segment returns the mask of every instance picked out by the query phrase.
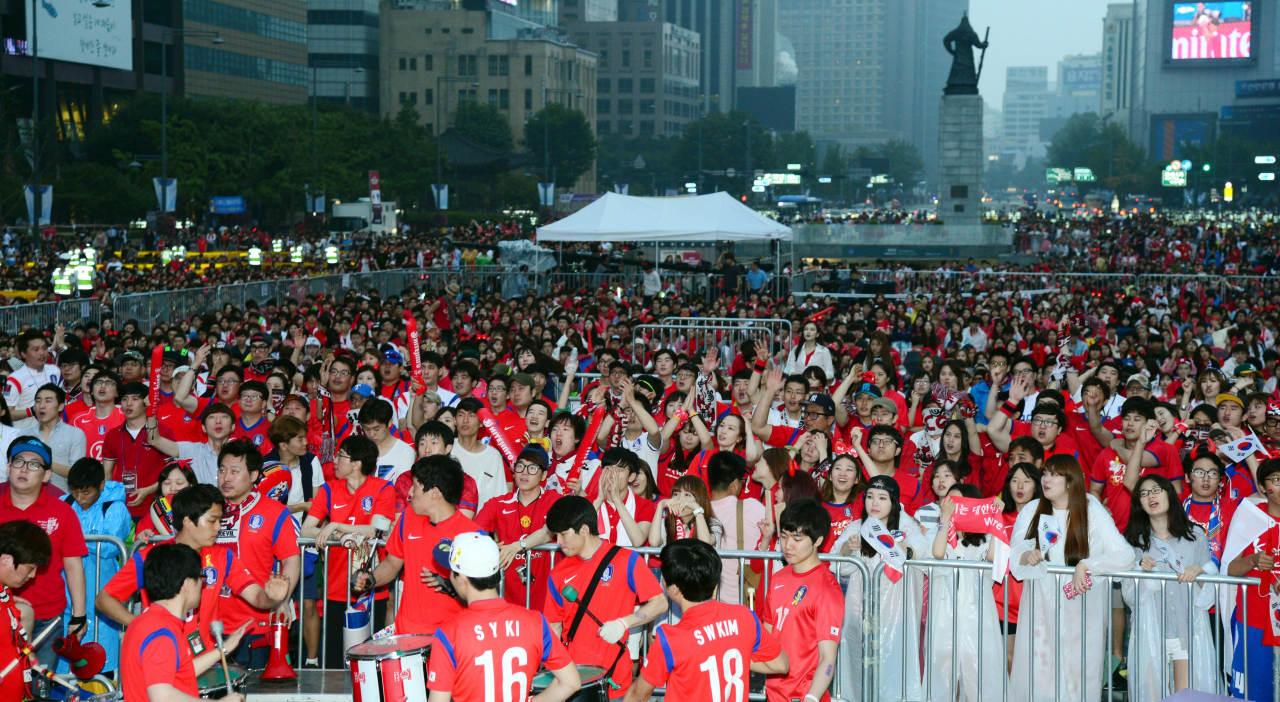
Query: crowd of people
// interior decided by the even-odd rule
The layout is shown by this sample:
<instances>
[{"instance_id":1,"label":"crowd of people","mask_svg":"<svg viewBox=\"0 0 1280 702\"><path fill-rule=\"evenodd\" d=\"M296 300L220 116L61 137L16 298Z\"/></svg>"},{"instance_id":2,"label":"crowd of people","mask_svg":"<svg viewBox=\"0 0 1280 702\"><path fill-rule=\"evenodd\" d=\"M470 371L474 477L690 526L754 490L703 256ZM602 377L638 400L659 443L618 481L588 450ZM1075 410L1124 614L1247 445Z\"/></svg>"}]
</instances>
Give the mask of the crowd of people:
<instances>
[{"instance_id":1,"label":"crowd of people","mask_svg":"<svg viewBox=\"0 0 1280 702\"><path fill-rule=\"evenodd\" d=\"M582 683L573 664L606 669L610 699L644 700L659 685L701 698L762 687L769 700L873 696L862 687L863 633L875 633L880 697L994 699L1098 698L1104 685L1124 686L1135 699L1158 700L1186 687L1262 700L1271 697L1273 569L1280 552L1280 404L1275 300L1222 287L1108 285L1021 295L1017 283L989 281L902 298L843 296L823 287L792 299L749 284L746 269L725 256L740 294L693 301L648 290L589 287L507 299L494 289L408 287L399 295L360 293L253 302L167 323L86 324L13 334L0 405L0 448L8 460L8 483L0 494L0 604L19 626L0 640L0 664L20 658L32 635L49 627L109 644L129 702L145 697L143 679L186 689L169 671L213 665L211 621L225 622L230 656L252 670L264 666L272 618L298 619L301 666L342 667L347 605L366 602L374 630L437 636L429 665L436 688L461 700L484 699L479 659L524 646L526 680L543 664L555 677L540 700L564 700ZM1109 273L1166 249L1216 275L1233 259L1268 274L1275 253L1270 222L1168 224L1137 218L1090 242L1080 261L1095 256ZM670 315L739 319L711 337L646 336L646 325ZM117 571L108 544L96 558L85 545L89 535L150 542ZM522 635L476 640L469 627L503 618L525 622ZM163 628L174 635L177 660L155 666L144 640ZM907 565L915 560L992 562L990 570L926 568ZM1217 588L1202 579L1217 574L1260 578L1262 587ZM443 254L408 241L397 243L396 262ZM1131 570L1171 573L1179 585L1109 576ZM50 670L64 664L46 641L31 656ZM717 558L714 549L759 552L760 559ZM377 563L362 556L373 538L386 541ZM972 263L950 268L958 277L983 269ZM1017 227L1051 226L1028 214ZM38 523L47 542L19 530ZM301 549L299 537L331 546Z\"/></svg>"}]
</instances>

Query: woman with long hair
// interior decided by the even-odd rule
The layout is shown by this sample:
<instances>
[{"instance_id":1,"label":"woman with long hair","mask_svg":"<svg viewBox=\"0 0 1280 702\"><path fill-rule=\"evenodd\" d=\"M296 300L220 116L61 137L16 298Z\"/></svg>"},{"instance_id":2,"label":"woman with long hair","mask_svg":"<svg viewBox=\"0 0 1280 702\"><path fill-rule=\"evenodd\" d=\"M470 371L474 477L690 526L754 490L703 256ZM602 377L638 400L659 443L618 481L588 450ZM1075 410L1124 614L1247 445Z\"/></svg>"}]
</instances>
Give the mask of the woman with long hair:
<instances>
[{"instance_id":1,"label":"woman with long hair","mask_svg":"<svg viewBox=\"0 0 1280 702\"><path fill-rule=\"evenodd\" d=\"M660 501L656 506L657 513L649 528L648 546L659 547L679 539L696 538L714 547L719 545L723 530L721 523L715 518L711 507L706 483L699 477L686 475L676 480L672 488L671 497Z\"/></svg>"},{"instance_id":2,"label":"woman with long hair","mask_svg":"<svg viewBox=\"0 0 1280 702\"><path fill-rule=\"evenodd\" d=\"M1019 515L1031 501L1042 499L1041 472L1034 464L1023 462L1010 467L999 497L1004 505L1001 516L1006 528L1011 530ZM1023 589L1023 582L1008 574L1002 583L994 583L993 596L997 610L997 615L1007 639L1006 661L1011 666L1016 634L1019 608Z\"/></svg>"},{"instance_id":3,"label":"woman with long hair","mask_svg":"<svg viewBox=\"0 0 1280 702\"><path fill-rule=\"evenodd\" d=\"M1102 578L1107 574L1128 570L1134 563L1132 548L1124 541L1108 511L1097 499L1089 499L1087 481L1076 457L1056 454L1043 462L1041 482L1044 498L1033 501L1019 514L1012 533L1011 574L1034 591L1034 608L1020 612L1020 622L1029 624L1029 635L1016 637L1008 697L1022 700L1097 699L1102 695L1104 658L1109 650L1105 616L1110 606L1110 589ZM1047 565L1074 567L1073 576L1048 575Z\"/></svg>"},{"instance_id":4,"label":"woman with long hair","mask_svg":"<svg viewBox=\"0 0 1280 702\"><path fill-rule=\"evenodd\" d=\"M1001 699L1005 672L995 604L992 595L993 573L985 570L943 568L931 571L928 599L929 614L926 634L933 644L930 651L932 696L934 700L955 699L972 702ZM981 491L973 484L954 484L940 499L940 520L932 543L932 557L941 560L960 560L974 562L994 562L998 540L982 533L955 532L956 545L949 543L950 524L956 510L953 497L981 499Z\"/></svg>"},{"instance_id":5,"label":"woman with long hair","mask_svg":"<svg viewBox=\"0 0 1280 702\"><path fill-rule=\"evenodd\" d=\"M788 356L785 371L788 375L799 374L806 368L810 366L816 366L822 369L827 378L834 378L835 374L829 349L822 342L822 333L817 321L807 321L802 325L800 342L792 350Z\"/></svg>"},{"instance_id":6,"label":"woman with long hair","mask_svg":"<svg viewBox=\"0 0 1280 702\"><path fill-rule=\"evenodd\" d=\"M1208 611L1216 602L1215 587L1193 586L1194 608L1186 588L1166 581L1144 580L1122 582L1123 599L1133 610L1135 619L1128 649L1130 699L1145 702L1161 700L1189 686L1197 690L1217 693L1219 682L1215 649ZM1124 535L1143 571L1178 572L1178 583L1193 583L1201 573L1217 574L1208 538L1201 528L1189 519L1170 481L1164 476L1149 474L1140 478L1132 492L1130 516ZM1172 680L1167 675L1166 657L1172 660ZM1195 661L1195 669L1189 668L1189 658Z\"/></svg>"},{"instance_id":7,"label":"woman with long hair","mask_svg":"<svg viewBox=\"0 0 1280 702\"><path fill-rule=\"evenodd\" d=\"M823 546L823 552L830 554L845 530L852 522L862 517L862 501L857 499L863 487L861 467L857 457L847 454L840 454L832 462L829 478L821 485L821 499L831 517L831 528L829 536Z\"/></svg>"},{"instance_id":8,"label":"woman with long hair","mask_svg":"<svg viewBox=\"0 0 1280 702\"><path fill-rule=\"evenodd\" d=\"M909 408L905 397L898 390L898 379L896 367L881 359L877 359L871 363L869 370L874 378L874 383L882 396L894 402L897 408L897 416L901 418L907 417Z\"/></svg>"},{"instance_id":9,"label":"woman with long hair","mask_svg":"<svg viewBox=\"0 0 1280 702\"><path fill-rule=\"evenodd\" d=\"M828 434L820 430L812 430L801 435L796 442L797 450L793 460L797 469L813 476L816 480L826 477L820 474L820 469L831 454L831 440Z\"/></svg>"},{"instance_id":10,"label":"woman with long hair","mask_svg":"<svg viewBox=\"0 0 1280 702\"><path fill-rule=\"evenodd\" d=\"M862 494L863 518L850 524L838 546L840 554L858 556L872 575L883 565L876 590L879 594L878 645L879 697L883 699L921 700L920 642L922 599L924 573L919 569L908 569L905 574L893 570L869 541L861 538L862 525L872 518L879 523L898 547L903 548L908 559L928 556L930 544L923 529L902 507L899 484L891 477L878 475L871 478ZM855 692L849 699L865 699L870 692L862 690L863 631L868 619L863 578L859 569L850 569L840 650L847 664L841 666L841 690Z\"/></svg>"}]
</instances>

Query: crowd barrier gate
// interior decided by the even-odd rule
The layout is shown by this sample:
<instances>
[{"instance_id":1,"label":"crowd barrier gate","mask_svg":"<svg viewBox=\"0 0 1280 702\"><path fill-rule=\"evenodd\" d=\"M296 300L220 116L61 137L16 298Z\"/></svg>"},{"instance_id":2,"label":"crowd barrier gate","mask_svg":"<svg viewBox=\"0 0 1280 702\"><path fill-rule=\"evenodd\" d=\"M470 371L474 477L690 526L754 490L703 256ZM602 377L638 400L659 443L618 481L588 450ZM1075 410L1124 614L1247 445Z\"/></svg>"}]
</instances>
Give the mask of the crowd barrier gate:
<instances>
[{"instance_id":1,"label":"crowd barrier gate","mask_svg":"<svg viewBox=\"0 0 1280 702\"><path fill-rule=\"evenodd\" d=\"M791 322L785 319L723 318L689 317L666 317L658 324L645 324L634 327L632 333L632 347L641 342L646 348L655 350L665 348L687 353L691 355L712 346L720 350L720 365L723 371L731 366L743 341L760 339L765 342L771 356L785 355L790 352L793 340Z\"/></svg>"}]
</instances>

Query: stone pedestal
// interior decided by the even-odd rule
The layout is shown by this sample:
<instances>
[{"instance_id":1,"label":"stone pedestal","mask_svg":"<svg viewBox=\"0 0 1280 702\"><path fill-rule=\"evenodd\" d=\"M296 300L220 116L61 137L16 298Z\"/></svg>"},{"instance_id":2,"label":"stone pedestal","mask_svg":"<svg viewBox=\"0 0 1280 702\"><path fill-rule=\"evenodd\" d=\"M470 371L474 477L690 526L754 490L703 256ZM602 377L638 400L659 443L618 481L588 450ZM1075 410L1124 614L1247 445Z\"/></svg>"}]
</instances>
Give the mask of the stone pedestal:
<instances>
[{"instance_id":1,"label":"stone pedestal","mask_svg":"<svg viewBox=\"0 0 1280 702\"><path fill-rule=\"evenodd\" d=\"M983 101L980 95L943 95L940 103L938 200L937 217L947 224L980 224L983 211Z\"/></svg>"}]
</instances>

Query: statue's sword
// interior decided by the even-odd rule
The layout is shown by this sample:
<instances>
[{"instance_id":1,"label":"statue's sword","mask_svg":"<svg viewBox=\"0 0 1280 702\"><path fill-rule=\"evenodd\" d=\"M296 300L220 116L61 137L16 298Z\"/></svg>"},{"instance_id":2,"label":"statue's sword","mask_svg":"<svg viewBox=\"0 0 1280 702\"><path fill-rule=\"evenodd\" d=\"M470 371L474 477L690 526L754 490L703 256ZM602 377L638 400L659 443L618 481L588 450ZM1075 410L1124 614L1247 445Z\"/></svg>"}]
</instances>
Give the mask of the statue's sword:
<instances>
[{"instance_id":1,"label":"statue's sword","mask_svg":"<svg viewBox=\"0 0 1280 702\"><path fill-rule=\"evenodd\" d=\"M980 78L985 58L986 47L984 46L975 78L975 84ZM984 36L983 42L985 46L989 42L988 41L990 29L989 26Z\"/></svg>"}]
</instances>

